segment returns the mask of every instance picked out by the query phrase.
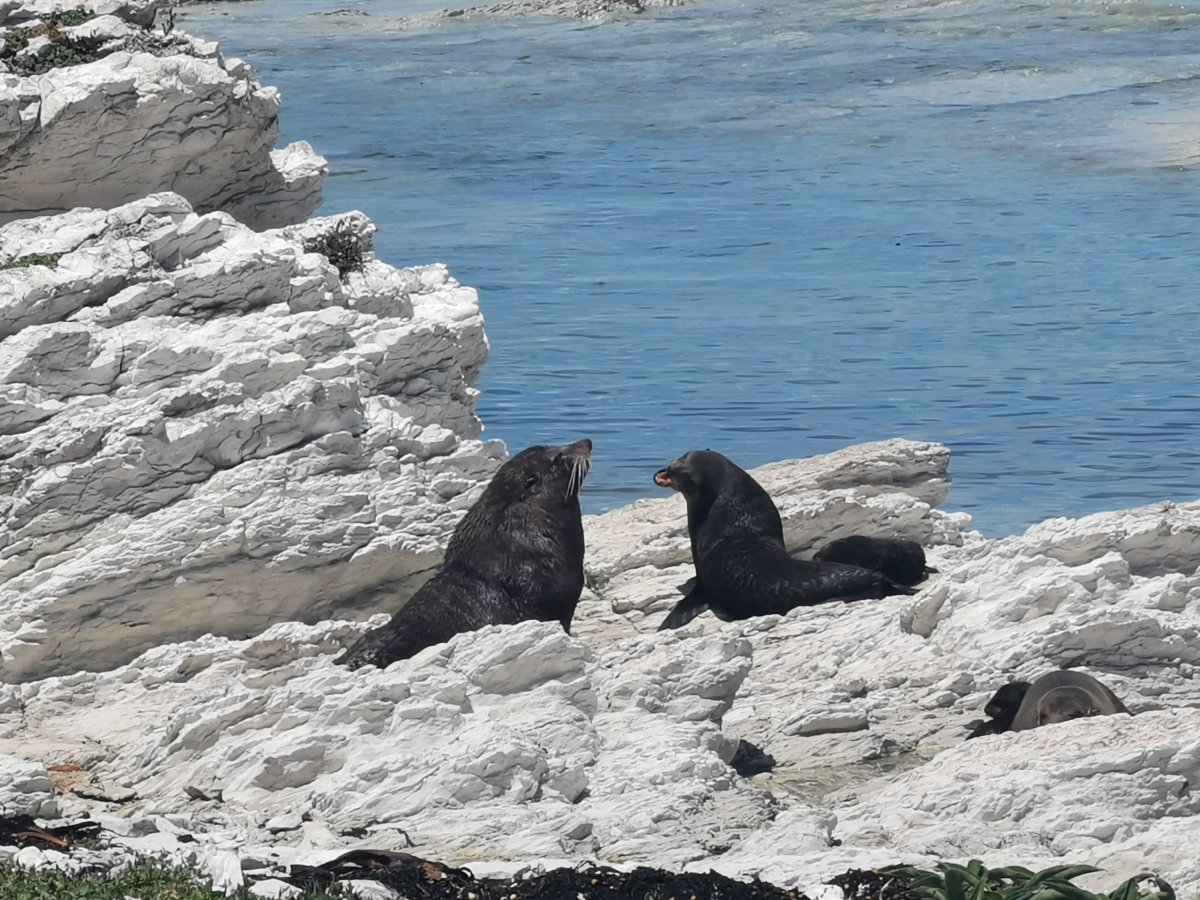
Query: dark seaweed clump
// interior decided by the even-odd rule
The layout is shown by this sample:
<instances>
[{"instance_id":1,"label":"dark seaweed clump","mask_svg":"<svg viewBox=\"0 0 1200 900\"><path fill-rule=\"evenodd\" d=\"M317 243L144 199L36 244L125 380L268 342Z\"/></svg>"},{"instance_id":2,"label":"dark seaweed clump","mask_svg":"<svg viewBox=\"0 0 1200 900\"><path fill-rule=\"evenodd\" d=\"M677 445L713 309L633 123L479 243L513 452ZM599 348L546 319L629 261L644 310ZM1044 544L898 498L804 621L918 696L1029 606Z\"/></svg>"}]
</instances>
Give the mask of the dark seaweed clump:
<instances>
[{"instance_id":1,"label":"dark seaweed clump","mask_svg":"<svg viewBox=\"0 0 1200 900\"><path fill-rule=\"evenodd\" d=\"M827 883L841 888L847 900L920 900L919 896L910 890L910 881L906 878L872 869L868 870L852 870L830 879Z\"/></svg>"},{"instance_id":2,"label":"dark seaweed clump","mask_svg":"<svg viewBox=\"0 0 1200 900\"><path fill-rule=\"evenodd\" d=\"M303 241L302 245L304 252L324 255L337 270L341 279L351 272L362 271L365 261L365 254L369 249L354 231L353 226L347 221L341 221L327 232Z\"/></svg>"},{"instance_id":3,"label":"dark seaweed clump","mask_svg":"<svg viewBox=\"0 0 1200 900\"><path fill-rule=\"evenodd\" d=\"M761 881L742 882L716 873L674 873L643 866L628 872L592 865L558 869L524 879L477 879L468 870L450 867L404 854L387 854L393 858L385 860L370 851L351 852L324 866L294 866L285 881L307 890L327 889L341 880L372 880L388 886L405 897L426 900L460 900L469 896L479 900L562 900L569 897L584 900L766 900L809 900L796 889L787 890Z\"/></svg>"}]
</instances>

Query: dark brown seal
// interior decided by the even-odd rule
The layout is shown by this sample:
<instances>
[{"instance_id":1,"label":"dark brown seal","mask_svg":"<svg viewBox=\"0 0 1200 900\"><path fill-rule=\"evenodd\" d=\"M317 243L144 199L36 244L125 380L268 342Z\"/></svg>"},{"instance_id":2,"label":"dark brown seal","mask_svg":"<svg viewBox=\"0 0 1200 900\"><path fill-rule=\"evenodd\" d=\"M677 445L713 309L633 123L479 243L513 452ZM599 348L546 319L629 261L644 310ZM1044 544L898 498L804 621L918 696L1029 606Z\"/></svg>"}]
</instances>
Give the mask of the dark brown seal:
<instances>
[{"instance_id":1,"label":"dark brown seal","mask_svg":"<svg viewBox=\"0 0 1200 900\"><path fill-rule=\"evenodd\" d=\"M1020 731L1079 718L1129 712L1110 689L1091 676L1074 670L1058 670L1042 676L1035 680L1023 698L1012 724L1012 732Z\"/></svg>"},{"instance_id":2,"label":"dark brown seal","mask_svg":"<svg viewBox=\"0 0 1200 900\"><path fill-rule=\"evenodd\" d=\"M568 632L582 590L584 542L578 493L590 466L591 441L586 439L564 446L536 446L525 449L504 464L456 528L447 547L442 567L385 625L364 635L336 661L353 669L366 665L386 666L461 633L494 624L514 624L526 620L559 621Z\"/></svg>"},{"instance_id":3,"label":"dark brown seal","mask_svg":"<svg viewBox=\"0 0 1200 900\"><path fill-rule=\"evenodd\" d=\"M1004 685L998 689L986 705L984 711L991 718L987 721L976 722L967 739L1011 731L1013 722L1024 698L1031 686L1029 681L1015 681Z\"/></svg>"},{"instance_id":4,"label":"dark brown seal","mask_svg":"<svg viewBox=\"0 0 1200 900\"><path fill-rule=\"evenodd\" d=\"M655 474L654 483L681 492L686 499L689 532L696 575L684 588L686 594L658 629L678 628L709 607L720 619L731 620L771 614L784 614L795 607L913 593L876 572L851 565L795 560L785 550L782 525L778 510L766 491L747 473L723 455L712 450L694 450L676 459Z\"/></svg>"},{"instance_id":5,"label":"dark brown seal","mask_svg":"<svg viewBox=\"0 0 1200 900\"><path fill-rule=\"evenodd\" d=\"M869 569L881 573L894 582L905 585L915 585L937 570L926 565L924 549L917 542L904 539L853 535L830 542L814 553L813 559L817 561L842 563Z\"/></svg>"}]
</instances>

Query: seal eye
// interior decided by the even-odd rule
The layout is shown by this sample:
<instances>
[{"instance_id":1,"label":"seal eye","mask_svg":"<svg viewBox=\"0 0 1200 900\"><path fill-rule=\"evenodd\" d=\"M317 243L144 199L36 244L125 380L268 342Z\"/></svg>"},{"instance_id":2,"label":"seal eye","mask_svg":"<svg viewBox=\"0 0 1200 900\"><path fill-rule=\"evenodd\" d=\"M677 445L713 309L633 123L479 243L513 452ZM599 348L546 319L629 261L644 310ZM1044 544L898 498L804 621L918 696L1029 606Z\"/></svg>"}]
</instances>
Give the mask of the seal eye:
<instances>
[{"instance_id":1,"label":"seal eye","mask_svg":"<svg viewBox=\"0 0 1200 900\"><path fill-rule=\"evenodd\" d=\"M531 488L539 482L540 478L537 474L531 474L526 478L525 483L525 488Z\"/></svg>"}]
</instances>

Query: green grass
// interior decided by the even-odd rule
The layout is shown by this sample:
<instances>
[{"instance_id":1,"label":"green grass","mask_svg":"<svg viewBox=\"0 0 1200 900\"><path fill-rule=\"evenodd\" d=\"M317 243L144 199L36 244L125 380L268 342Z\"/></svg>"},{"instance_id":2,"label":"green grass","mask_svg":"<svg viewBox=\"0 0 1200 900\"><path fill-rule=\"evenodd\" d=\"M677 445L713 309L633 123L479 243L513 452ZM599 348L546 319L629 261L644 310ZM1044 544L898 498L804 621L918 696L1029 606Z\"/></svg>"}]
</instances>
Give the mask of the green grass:
<instances>
[{"instance_id":1,"label":"green grass","mask_svg":"<svg viewBox=\"0 0 1200 900\"><path fill-rule=\"evenodd\" d=\"M63 27L70 27L82 24L94 18L96 14L92 11L83 6L79 6L73 9L66 10L53 17L57 19Z\"/></svg>"},{"instance_id":2,"label":"green grass","mask_svg":"<svg viewBox=\"0 0 1200 900\"><path fill-rule=\"evenodd\" d=\"M4 264L0 264L0 270L23 268L37 265L55 268L62 254L33 254L15 259L8 263Z\"/></svg>"},{"instance_id":3,"label":"green grass","mask_svg":"<svg viewBox=\"0 0 1200 900\"><path fill-rule=\"evenodd\" d=\"M42 35L49 35L53 41L56 35L61 37L61 28L80 25L95 17L95 13L82 6L47 16L44 24L33 27L14 27L7 31L0 46L0 58L10 58L27 47L31 38Z\"/></svg>"},{"instance_id":4,"label":"green grass","mask_svg":"<svg viewBox=\"0 0 1200 900\"><path fill-rule=\"evenodd\" d=\"M129 896L142 900L231 900L244 900L255 896L243 890L230 895L215 891L200 884L195 874L185 869L169 867L157 862L144 862L120 875L71 876L55 871L27 872L0 862L0 899L5 900L126 900ZM343 900L347 896L335 887L334 892L312 891L300 895L306 900Z\"/></svg>"},{"instance_id":5,"label":"green grass","mask_svg":"<svg viewBox=\"0 0 1200 900\"><path fill-rule=\"evenodd\" d=\"M6 60L12 69L19 74L30 75L42 74L56 67L82 64L97 59L98 41L75 38L66 33L63 28L82 24L95 17L95 13L81 6L73 9L47 15L44 23L34 27L19 27L10 29L4 36L0 48L0 60ZM49 39L51 45L32 59L17 59L16 54L25 49L33 37L44 36Z\"/></svg>"},{"instance_id":6,"label":"green grass","mask_svg":"<svg viewBox=\"0 0 1200 900\"><path fill-rule=\"evenodd\" d=\"M1001 867L989 869L978 860L971 860L965 865L942 863L935 872L909 867L894 867L883 872L908 882L908 890L923 900L1176 900L1175 892L1166 882L1152 874L1144 873L1127 880L1110 893L1098 893L1086 890L1072 883L1078 876L1103 871L1090 865L1070 865L1056 866L1037 872L1018 866Z\"/></svg>"}]
</instances>

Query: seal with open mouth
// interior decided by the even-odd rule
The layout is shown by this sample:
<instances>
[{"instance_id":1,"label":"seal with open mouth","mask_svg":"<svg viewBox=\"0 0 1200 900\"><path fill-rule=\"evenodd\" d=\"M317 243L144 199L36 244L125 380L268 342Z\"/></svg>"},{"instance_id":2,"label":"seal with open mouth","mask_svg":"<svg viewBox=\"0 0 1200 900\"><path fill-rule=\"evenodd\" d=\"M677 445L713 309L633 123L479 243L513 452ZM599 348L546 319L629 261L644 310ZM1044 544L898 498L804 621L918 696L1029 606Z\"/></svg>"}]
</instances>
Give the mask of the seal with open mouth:
<instances>
[{"instance_id":1,"label":"seal with open mouth","mask_svg":"<svg viewBox=\"0 0 1200 900\"><path fill-rule=\"evenodd\" d=\"M847 601L915 593L880 574L857 566L793 559L786 551L780 514L767 492L746 472L724 456L712 450L694 450L674 460L654 475L655 484L681 492L686 499L689 532L696 577L682 587L686 594L658 629L678 628L708 608L721 619L730 620L785 613L798 606L808 606L836 600Z\"/></svg>"},{"instance_id":2,"label":"seal with open mouth","mask_svg":"<svg viewBox=\"0 0 1200 900\"><path fill-rule=\"evenodd\" d=\"M441 569L384 625L364 635L336 661L355 669L368 664L384 667L461 633L494 624L514 624L526 620L559 621L568 633L583 586L584 540L578 494L590 467L592 442L587 438L566 446L532 446L506 461L456 528L448 544Z\"/></svg>"}]
</instances>

